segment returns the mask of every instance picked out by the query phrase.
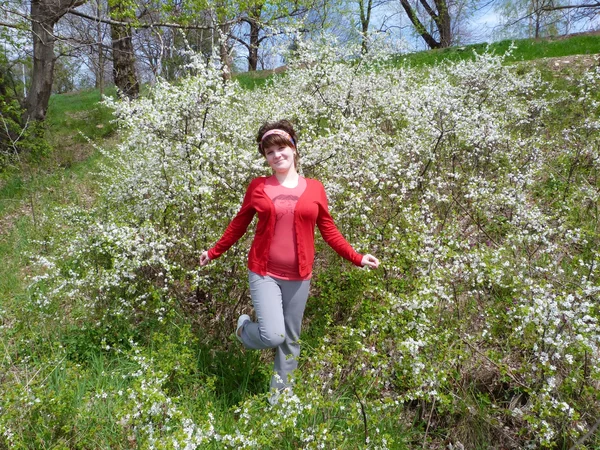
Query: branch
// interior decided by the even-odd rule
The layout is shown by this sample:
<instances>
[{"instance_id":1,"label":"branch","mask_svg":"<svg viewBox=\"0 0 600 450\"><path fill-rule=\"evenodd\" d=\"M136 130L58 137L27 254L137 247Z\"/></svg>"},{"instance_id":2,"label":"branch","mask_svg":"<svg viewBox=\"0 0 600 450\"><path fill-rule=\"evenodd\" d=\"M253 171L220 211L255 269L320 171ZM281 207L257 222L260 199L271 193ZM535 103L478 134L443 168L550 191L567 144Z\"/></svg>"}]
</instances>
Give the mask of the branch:
<instances>
[{"instance_id":1,"label":"branch","mask_svg":"<svg viewBox=\"0 0 600 450\"><path fill-rule=\"evenodd\" d=\"M234 39L232 40L236 41L241 44L249 50L250 50L250 44L247 43L242 39L234 35L229 35L229 38Z\"/></svg>"},{"instance_id":2,"label":"branch","mask_svg":"<svg viewBox=\"0 0 600 450\"><path fill-rule=\"evenodd\" d=\"M134 24L136 23L118 21L110 19L106 19L89 15L73 9L69 9L68 13L90 20L97 22L104 23L109 25L130 27L135 28L140 28L144 29L148 28L167 27L165 28L187 29L210 30L214 27L213 26L199 25L184 25L173 23L165 23L161 22L153 23L142 23ZM222 25L232 24L236 22L235 20L222 23Z\"/></svg>"},{"instance_id":3,"label":"branch","mask_svg":"<svg viewBox=\"0 0 600 450\"><path fill-rule=\"evenodd\" d=\"M4 22L0 22L0 26L6 27L10 28L23 30L23 29L22 25L9 23Z\"/></svg>"},{"instance_id":4,"label":"branch","mask_svg":"<svg viewBox=\"0 0 600 450\"><path fill-rule=\"evenodd\" d=\"M598 3L592 4L573 5L555 6L545 6L540 9L543 11L552 11L568 9L590 8L600 8L600 2L596 2Z\"/></svg>"},{"instance_id":5,"label":"branch","mask_svg":"<svg viewBox=\"0 0 600 450\"><path fill-rule=\"evenodd\" d=\"M433 20L437 20L438 19L438 15L431 7L427 2L426 0L420 0L420 2L423 6L427 12Z\"/></svg>"},{"instance_id":6,"label":"branch","mask_svg":"<svg viewBox=\"0 0 600 450\"><path fill-rule=\"evenodd\" d=\"M600 418L590 429L586 435L585 435L576 442L570 449L570 450L574 450L576 449L585 442L588 438L592 436L596 430L600 425Z\"/></svg>"}]
</instances>

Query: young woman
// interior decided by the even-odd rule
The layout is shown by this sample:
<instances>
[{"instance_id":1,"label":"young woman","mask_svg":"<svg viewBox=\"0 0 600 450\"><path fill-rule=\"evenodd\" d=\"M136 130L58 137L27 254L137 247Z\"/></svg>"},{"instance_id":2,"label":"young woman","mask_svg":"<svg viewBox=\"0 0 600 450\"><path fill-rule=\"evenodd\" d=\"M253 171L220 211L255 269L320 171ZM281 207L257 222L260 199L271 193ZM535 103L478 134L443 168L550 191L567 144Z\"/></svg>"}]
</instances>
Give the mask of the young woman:
<instances>
[{"instance_id":1,"label":"young woman","mask_svg":"<svg viewBox=\"0 0 600 450\"><path fill-rule=\"evenodd\" d=\"M255 349L276 348L274 374L270 384L273 394L270 398L271 403L276 401L278 392L291 385L291 374L297 367L297 358L300 352L299 339L302 319L308 295L314 257L314 229L317 225L325 241L340 255L358 266L378 267L379 261L370 254L362 255L356 252L337 229L329 212L327 198L323 186L319 181L301 177L297 171L298 155L296 134L290 122L284 120L265 124L259 130L257 138L259 151L266 159L273 172L272 176L253 179L248 187L240 210L228 226L220 240L209 251L203 251L199 263L204 266L230 248L246 231L256 213L259 219L248 259L250 291L257 321L253 323L248 315L239 316L236 335L246 348Z\"/></svg>"}]
</instances>

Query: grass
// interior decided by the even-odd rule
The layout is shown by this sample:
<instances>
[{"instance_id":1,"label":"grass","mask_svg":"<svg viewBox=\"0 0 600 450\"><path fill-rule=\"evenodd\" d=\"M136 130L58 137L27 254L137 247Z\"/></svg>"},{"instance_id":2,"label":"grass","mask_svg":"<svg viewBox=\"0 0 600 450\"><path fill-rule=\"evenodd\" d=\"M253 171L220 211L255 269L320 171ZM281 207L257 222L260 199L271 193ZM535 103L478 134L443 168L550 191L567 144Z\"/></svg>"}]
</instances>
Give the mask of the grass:
<instances>
[{"instance_id":1,"label":"grass","mask_svg":"<svg viewBox=\"0 0 600 450\"><path fill-rule=\"evenodd\" d=\"M69 94L53 95L50 100L46 123L48 140L52 147L52 153L40 162L23 162L0 174L0 269L0 302L24 295L29 253L40 248L33 242L45 233L40 224L40 217L56 205L85 205L93 198L95 178L89 175L96 171L102 156L89 145L80 132L96 142L105 142L114 134L115 125L110 123L112 115L108 109L98 103L102 97L97 89ZM106 93L114 95L113 89Z\"/></svg>"},{"instance_id":2,"label":"grass","mask_svg":"<svg viewBox=\"0 0 600 450\"><path fill-rule=\"evenodd\" d=\"M26 280L22 279L28 263L26 255L35 249L39 251L39 245L33 242L45 233L40 222L41 216L53 207L61 205L86 205L93 196L95 178L89 174L95 172L102 157L98 152L94 152L88 159L76 163L69 167L46 173L40 170L27 168L27 172L12 174L0 189L0 262L0 301L23 293Z\"/></svg>"},{"instance_id":3,"label":"grass","mask_svg":"<svg viewBox=\"0 0 600 450\"><path fill-rule=\"evenodd\" d=\"M265 86L267 82L275 76L277 76L276 72L272 70L262 70L264 71L246 72L237 74L232 77L238 81L241 86L246 89L253 89L259 87Z\"/></svg>"},{"instance_id":4,"label":"grass","mask_svg":"<svg viewBox=\"0 0 600 450\"><path fill-rule=\"evenodd\" d=\"M579 35L566 38L562 38L506 40L490 44L484 43L418 52L398 57L395 62L397 65L408 64L415 67L433 65L445 61L456 61L473 59L474 52L481 53L488 51L498 54L505 54L512 45L516 46L512 53L506 60L507 62L526 61L543 58L577 55L596 54L600 53L600 35Z\"/></svg>"},{"instance_id":5,"label":"grass","mask_svg":"<svg viewBox=\"0 0 600 450\"><path fill-rule=\"evenodd\" d=\"M61 145L65 145L64 139L83 144L86 140L80 133L93 140L109 138L115 131L115 125L111 123L112 113L108 108L98 103L102 100L99 89L53 95L50 100L47 114L46 123L50 137L56 142L61 142ZM116 92L114 87L106 90L104 95L115 97Z\"/></svg>"},{"instance_id":6,"label":"grass","mask_svg":"<svg viewBox=\"0 0 600 450\"><path fill-rule=\"evenodd\" d=\"M11 214L18 204L33 193L36 197L46 191L59 191L63 197L69 194L61 188L63 181L73 176L83 180L97 161L100 156L88 143L87 139L96 142L103 142L114 136L116 128L111 111L99 103L102 99L98 89L55 95L51 97L45 123L46 129L46 137L52 149L51 153L40 161L26 161L26 155L20 163L0 173L0 217ZM117 93L114 88L109 88L105 94L113 96Z\"/></svg>"}]
</instances>

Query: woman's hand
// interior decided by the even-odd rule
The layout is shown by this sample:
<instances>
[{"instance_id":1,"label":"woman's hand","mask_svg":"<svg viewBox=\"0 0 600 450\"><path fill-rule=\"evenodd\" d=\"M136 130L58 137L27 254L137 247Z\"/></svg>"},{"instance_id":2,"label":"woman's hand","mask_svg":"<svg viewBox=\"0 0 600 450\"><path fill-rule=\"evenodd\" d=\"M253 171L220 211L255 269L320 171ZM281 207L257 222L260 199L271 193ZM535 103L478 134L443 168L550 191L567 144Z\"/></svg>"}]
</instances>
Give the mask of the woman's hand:
<instances>
[{"instance_id":1,"label":"woman's hand","mask_svg":"<svg viewBox=\"0 0 600 450\"><path fill-rule=\"evenodd\" d=\"M201 253L200 260L200 265L202 266L206 266L210 261L209 254L208 256L208 251L204 251Z\"/></svg>"},{"instance_id":2,"label":"woman's hand","mask_svg":"<svg viewBox=\"0 0 600 450\"><path fill-rule=\"evenodd\" d=\"M367 266L373 269L374 269L378 268L379 264L379 260L375 257L373 255L367 254L365 255L364 255L361 262L361 266Z\"/></svg>"}]
</instances>

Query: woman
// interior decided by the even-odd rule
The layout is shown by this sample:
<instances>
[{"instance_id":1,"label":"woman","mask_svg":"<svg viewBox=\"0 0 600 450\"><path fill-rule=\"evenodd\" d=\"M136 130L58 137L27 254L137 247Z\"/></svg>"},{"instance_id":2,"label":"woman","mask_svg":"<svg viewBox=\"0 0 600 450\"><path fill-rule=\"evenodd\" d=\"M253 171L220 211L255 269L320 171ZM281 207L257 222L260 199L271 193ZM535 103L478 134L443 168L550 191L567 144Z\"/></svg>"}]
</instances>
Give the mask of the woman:
<instances>
[{"instance_id":1,"label":"woman","mask_svg":"<svg viewBox=\"0 0 600 450\"><path fill-rule=\"evenodd\" d=\"M271 403L275 402L280 391L291 386L291 374L297 367L297 358L300 352L299 339L302 319L308 295L314 257L314 229L317 224L325 241L340 255L358 266L378 267L379 261L370 254L362 255L356 252L344 238L337 228L328 210L327 198L322 184L318 181L301 177L297 171L298 155L296 134L290 122L284 120L263 125L258 132L257 140L259 151L266 159L273 172L273 176L255 178L249 185L240 210L215 246L201 254L200 264L204 266L221 255L244 235L255 214L259 217L255 235L248 257L250 291L258 322L252 322L248 315L241 315L238 320L236 335L246 348L255 349L276 348L274 368L275 372L271 381Z\"/></svg>"}]
</instances>

